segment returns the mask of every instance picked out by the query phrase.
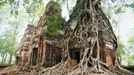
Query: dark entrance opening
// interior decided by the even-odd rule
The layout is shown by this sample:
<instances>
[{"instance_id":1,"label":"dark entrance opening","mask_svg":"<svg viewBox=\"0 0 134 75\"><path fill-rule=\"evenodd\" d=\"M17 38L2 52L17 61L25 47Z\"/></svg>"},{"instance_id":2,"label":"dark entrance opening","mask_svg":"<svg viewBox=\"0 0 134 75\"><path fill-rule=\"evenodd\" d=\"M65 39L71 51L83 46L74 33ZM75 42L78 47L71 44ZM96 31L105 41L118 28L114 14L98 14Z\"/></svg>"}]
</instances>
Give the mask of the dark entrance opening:
<instances>
[{"instance_id":1,"label":"dark entrance opening","mask_svg":"<svg viewBox=\"0 0 134 75\"><path fill-rule=\"evenodd\" d=\"M38 48L33 48L32 53L32 65L36 65L37 54L38 52Z\"/></svg>"},{"instance_id":2,"label":"dark entrance opening","mask_svg":"<svg viewBox=\"0 0 134 75\"><path fill-rule=\"evenodd\" d=\"M80 63L80 52L74 52L75 58L77 61L77 63Z\"/></svg>"},{"instance_id":3,"label":"dark entrance opening","mask_svg":"<svg viewBox=\"0 0 134 75\"><path fill-rule=\"evenodd\" d=\"M79 49L75 48L69 50L69 54L71 58L76 60L78 65L79 62L80 64L80 53Z\"/></svg>"}]
</instances>

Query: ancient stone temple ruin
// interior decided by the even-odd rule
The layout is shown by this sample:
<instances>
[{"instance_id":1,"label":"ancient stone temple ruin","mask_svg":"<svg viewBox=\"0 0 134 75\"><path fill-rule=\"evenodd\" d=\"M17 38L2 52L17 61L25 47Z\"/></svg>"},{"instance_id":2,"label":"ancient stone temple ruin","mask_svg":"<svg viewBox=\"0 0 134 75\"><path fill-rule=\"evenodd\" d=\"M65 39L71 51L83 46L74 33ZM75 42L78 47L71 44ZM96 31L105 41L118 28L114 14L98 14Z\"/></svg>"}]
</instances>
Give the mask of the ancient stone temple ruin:
<instances>
[{"instance_id":1,"label":"ancient stone temple ruin","mask_svg":"<svg viewBox=\"0 0 134 75\"><path fill-rule=\"evenodd\" d=\"M28 58L30 55L31 49L30 51L31 47L31 42L32 38L34 35L35 27L32 25L27 25L27 27L22 38L20 43L16 51L17 56L15 57L17 57L16 64L20 64L18 65L22 64L21 60L23 59L21 58L20 58L23 52L26 52L25 57L26 55L24 62L25 64L28 60ZM19 58L18 59L18 57L19 57Z\"/></svg>"},{"instance_id":2,"label":"ancient stone temple ruin","mask_svg":"<svg viewBox=\"0 0 134 75\"><path fill-rule=\"evenodd\" d=\"M43 67L43 69L37 70L34 72L38 75L90 75L94 74L113 75L122 75L122 73L128 75L129 73L130 72L120 67L120 66L117 54L117 39L114 33L110 23L109 21L102 10L101 11L100 1L98 0L94 2L93 0L77 0L76 5L74 8L72 13L71 13L69 21L66 23L61 16L61 10L59 5L57 2L51 1L46 5L46 8L43 15L41 16L37 26L36 27L32 25L28 25L20 44L17 50L17 54L18 52L20 57L18 60L17 64L24 65L29 69L33 70L33 66L36 66L36 69L40 69L39 68L39 67ZM32 66L32 69L28 67L29 65Z\"/></svg>"},{"instance_id":3,"label":"ancient stone temple ruin","mask_svg":"<svg viewBox=\"0 0 134 75\"><path fill-rule=\"evenodd\" d=\"M75 30L75 34L71 32L73 32L79 20L76 20L78 19L74 17L73 12L70 17L71 18L68 22L68 26L66 26L65 34L64 35L60 34L56 35L50 35L46 30L48 26L47 25L47 21L46 17L48 16L55 15L61 16L61 9L57 7L51 7L53 6L55 2L50 2L46 7L46 9L43 16L41 16L37 27L36 27L32 25L28 25L20 44L20 45L17 51L18 51L21 53L24 51L26 51L26 58L24 62L25 63L29 63L32 65L42 65L46 67L51 67L61 62L62 58L64 59L63 60L67 58L66 56L64 57L63 58L65 52L66 52L64 44L65 45L66 45L64 40L67 39L71 40L70 41L68 44L68 55L69 53L68 63L72 66L74 66L80 63L84 56L84 53L86 45L89 47L92 45L94 46L90 48L89 49L93 52L87 52L87 57L89 57L90 53L92 53L92 57L95 58L96 58L100 59L103 63L107 63L108 66L112 66L116 63L114 62L116 58L114 54L115 54L116 46L116 38L114 37L109 36L105 30L105 27L102 31L102 27L99 27L95 28L95 26L90 25L86 28L82 25L77 28L78 29L77 32ZM82 29L87 30L85 33L80 31ZM99 58L98 57L98 53L97 51L99 48ZM90 29L93 27L94 27L94 30ZM110 32L113 34L112 29ZM89 66L92 66L90 65L92 64L88 63ZM79 9L77 8L73 9L75 10ZM77 14L78 14L78 12L74 13ZM90 18L89 21L87 22L90 22ZM113 37L114 38L114 42L113 39ZM103 15L102 12L101 14ZM102 18L104 17L99 17ZM100 16L99 14L98 16ZM72 35L70 34L74 34ZM22 63L21 61L20 63ZM101 23L101 20L100 21ZM77 33L78 32L80 33Z\"/></svg>"},{"instance_id":4,"label":"ancient stone temple ruin","mask_svg":"<svg viewBox=\"0 0 134 75\"><path fill-rule=\"evenodd\" d=\"M51 35L46 32L46 28L47 26L46 19L44 19L48 16L52 15L56 15L61 16L61 9L56 7L52 7L53 5L57 5L57 3L52 1L53 2L48 3L48 6L47 4L46 9L44 15L40 17L40 19L38 23L38 26L36 27L32 25L27 25L27 27L24 33L23 37L19 46L16 52L17 53L19 53L20 58L16 60L19 62L16 64L22 64L20 65L24 64L23 65L27 63L29 63L31 65L35 65L40 64L41 66L41 64L46 67L50 67L55 65L59 63L60 61L61 63L62 57L62 46L57 44L56 46L57 41L63 39L63 35L57 34L59 35ZM23 62L22 59L24 57L21 57L21 55L23 56L22 53L23 55L24 50L26 52L24 56L25 58L25 59Z\"/></svg>"}]
</instances>

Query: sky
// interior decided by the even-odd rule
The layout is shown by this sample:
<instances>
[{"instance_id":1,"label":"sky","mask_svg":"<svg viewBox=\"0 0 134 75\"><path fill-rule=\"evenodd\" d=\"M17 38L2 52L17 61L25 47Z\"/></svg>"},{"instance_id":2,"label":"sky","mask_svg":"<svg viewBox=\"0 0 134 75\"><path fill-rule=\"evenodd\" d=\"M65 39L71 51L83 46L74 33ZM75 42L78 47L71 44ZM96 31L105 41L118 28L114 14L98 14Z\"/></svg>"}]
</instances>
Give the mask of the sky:
<instances>
[{"instance_id":1,"label":"sky","mask_svg":"<svg viewBox=\"0 0 134 75\"><path fill-rule=\"evenodd\" d=\"M129 9L126 9L125 13L121 14L121 17L120 15L118 26L119 24L119 35L123 41L127 44L127 41L130 36L134 36L134 12L131 8L127 8Z\"/></svg>"}]
</instances>

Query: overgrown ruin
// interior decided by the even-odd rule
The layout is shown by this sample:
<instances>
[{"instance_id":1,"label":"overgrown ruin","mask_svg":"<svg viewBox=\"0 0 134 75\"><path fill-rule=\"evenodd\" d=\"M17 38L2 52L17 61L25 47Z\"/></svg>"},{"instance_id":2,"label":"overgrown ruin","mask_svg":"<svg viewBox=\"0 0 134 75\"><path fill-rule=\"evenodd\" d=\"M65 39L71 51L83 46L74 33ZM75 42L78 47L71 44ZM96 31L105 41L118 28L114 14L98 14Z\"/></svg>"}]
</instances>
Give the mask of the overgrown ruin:
<instances>
[{"instance_id":1,"label":"overgrown ruin","mask_svg":"<svg viewBox=\"0 0 134 75\"><path fill-rule=\"evenodd\" d=\"M16 75L134 75L134 74L128 71L120 66L120 62L118 58L117 49L117 39L114 33L110 23L109 21L102 10L101 11L100 0L77 0L77 2L75 8L74 8L69 20L66 24L65 27L54 31L54 35L53 32L48 30L47 28L49 28L48 23L49 23L47 17L50 16L61 16L61 9L53 6L54 5L58 5L56 2L50 1L46 7L46 9L43 15L44 16L41 16L37 27L34 27L30 25L29 24L25 32L24 37L26 38L26 34L28 37L28 33L29 31L31 37L26 39L30 41L22 41L18 49L18 51L23 52L21 51L26 51L28 55L27 56L28 59L24 62L26 63L19 62L17 63L21 65L18 70L13 73L14 72L9 72L9 74L6 73L2 75L7 75L11 74Z\"/></svg>"}]
</instances>

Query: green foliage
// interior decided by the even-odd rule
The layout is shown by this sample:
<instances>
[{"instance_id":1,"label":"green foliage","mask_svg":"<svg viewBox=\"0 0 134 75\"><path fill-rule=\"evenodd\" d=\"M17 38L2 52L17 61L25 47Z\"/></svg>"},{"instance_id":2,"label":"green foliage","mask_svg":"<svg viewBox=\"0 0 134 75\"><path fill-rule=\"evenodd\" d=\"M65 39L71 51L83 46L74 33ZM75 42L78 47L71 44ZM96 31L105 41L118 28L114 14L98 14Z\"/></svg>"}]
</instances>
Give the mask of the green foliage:
<instances>
[{"instance_id":1,"label":"green foliage","mask_svg":"<svg viewBox=\"0 0 134 75\"><path fill-rule=\"evenodd\" d=\"M115 14L118 14L122 12L122 8L120 7L115 10Z\"/></svg>"},{"instance_id":2,"label":"green foliage","mask_svg":"<svg viewBox=\"0 0 134 75\"><path fill-rule=\"evenodd\" d=\"M4 6L6 4L10 4L10 5L14 2L16 1L14 0L0 0L0 6Z\"/></svg>"},{"instance_id":3,"label":"green foliage","mask_svg":"<svg viewBox=\"0 0 134 75\"><path fill-rule=\"evenodd\" d=\"M58 13L60 13L61 14L61 7L59 3L54 1L51 1L47 4L47 6L46 6L46 11L50 10L53 11L57 13L56 11L58 11ZM52 9L52 8L54 8ZM55 11L55 10L57 10Z\"/></svg>"},{"instance_id":4,"label":"green foliage","mask_svg":"<svg viewBox=\"0 0 134 75\"><path fill-rule=\"evenodd\" d=\"M128 58L129 59L128 62L128 66L131 65L133 66L134 62L133 63L134 59L134 53L133 55L129 55Z\"/></svg>"},{"instance_id":5,"label":"green foliage","mask_svg":"<svg viewBox=\"0 0 134 75\"><path fill-rule=\"evenodd\" d=\"M18 10L14 9L15 10L11 10L11 15L18 16L19 12L18 14Z\"/></svg>"},{"instance_id":6,"label":"green foliage","mask_svg":"<svg viewBox=\"0 0 134 75\"><path fill-rule=\"evenodd\" d=\"M117 49L119 54L122 55L124 55L125 54L124 49L125 46L124 45L122 41L120 40L118 40L118 49Z\"/></svg>"},{"instance_id":7,"label":"green foliage","mask_svg":"<svg viewBox=\"0 0 134 75\"><path fill-rule=\"evenodd\" d=\"M24 2L24 6L27 12L27 13L31 13L36 14L37 13L40 6L42 4L42 0L31 0L33 1L27 0L23 0Z\"/></svg>"},{"instance_id":8,"label":"green foliage","mask_svg":"<svg viewBox=\"0 0 134 75\"><path fill-rule=\"evenodd\" d=\"M6 3L7 4L10 5L11 9L11 15L13 15L17 16L18 14L18 10L16 9L18 9L22 6L19 4L23 3L23 5L26 10L28 14L31 13L36 14L36 11L37 13L40 6L43 2L43 0L21 0L23 1L19 0L1 0L0 3L0 7L4 7Z\"/></svg>"},{"instance_id":9,"label":"green foliage","mask_svg":"<svg viewBox=\"0 0 134 75\"><path fill-rule=\"evenodd\" d=\"M134 36L130 36L132 37L129 37L128 44L128 49L127 52L129 61L128 59L128 65L133 65L134 63L134 52L133 54L134 50Z\"/></svg>"},{"instance_id":10,"label":"green foliage","mask_svg":"<svg viewBox=\"0 0 134 75\"><path fill-rule=\"evenodd\" d=\"M130 6L130 7L134 8L134 4L133 2Z\"/></svg>"},{"instance_id":11,"label":"green foliage","mask_svg":"<svg viewBox=\"0 0 134 75\"><path fill-rule=\"evenodd\" d=\"M128 6L132 8L134 12L134 0L133 3L132 3L129 5Z\"/></svg>"},{"instance_id":12,"label":"green foliage","mask_svg":"<svg viewBox=\"0 0 134 75\"><path fill-rule=\"evenodd\" d=\"M7 2L5 1L0 1L0 7L4 6Z\"/></svg>"},{"instance_id":13,"label":"green foliage","mask_svg":"<svg viewBox=\"0 0 134 75\"><path fill-rule=\"evenodd\" d=\"M41 0L33 0L33 2L37 3L41 3L43 1Z\"/></svg>"},{"instance_id":14,"label":"green foliage","mask_svg":"<svg viewBox=\"0 0 134 75\"><path fill-rule=\"evenodd\" d=\"M29 4L30 2L30 0L23 0L24 4Z\"/></svg>"},{"instance_id":15,"label":"green foliage","mask_svg":"<svg viewBox=\"0 0 134 75\"><path fill-rule=\"evenodd\" d=\"M14 29L8 29L4 32L5 33L1 35L0 40L0 53L5 53L14 54L15 51L17 46L16 35L14 33Z\"/></svg>"},{"instance_id":16,"label":"green foliage","mask_svg":"<svg viewBox=\"0 0 134 75\"><path fill-rule=\"evenodd\" d=\"M10 5L16 0L9 0Z\"/></svg>"},{"instance_id":17,"label":"green foliage","mask_svg":"<svg viewBox=\"0 0 134 75\"><path fill-rule=\"evenodd\" d=\"M58 31L63 30L65 27L66 23L64 19L60 16L55 15L57 16L54 15L52 16L48 16L46 17L47 21L47 30L46 31L51 35L57 35L58 33Z\"/></svg>"},{"instance_id":18,"label":"green foliage","mask_svg":"<svg viewBox=\"0 0 134 75\"><path fill-rule=\"evenodd\" d=\"M128 47L130 51L134 51L134 36L130 36L132 37L129 37L128 43ZM133 54L134 56L134 53Z\"/></svg>"},{"instance_id":19,"label":"green foliage","mask_svg":"<svg viewBox=\"0 0 134 75\"><path fill-rule=\"evenodd\" d=\"M128 43L132 45L134 45L134 36L130 36L132 37L129 37Z\"/></svg>"}]
</instances>

